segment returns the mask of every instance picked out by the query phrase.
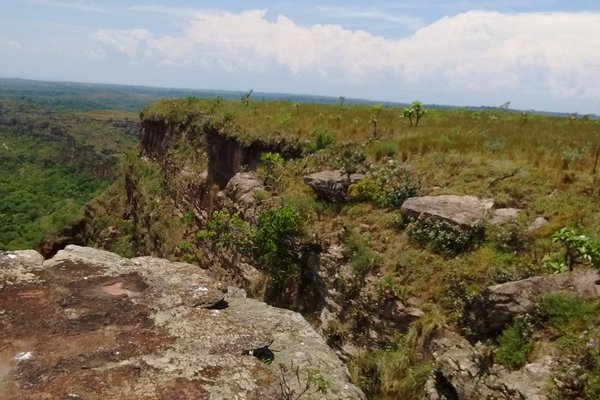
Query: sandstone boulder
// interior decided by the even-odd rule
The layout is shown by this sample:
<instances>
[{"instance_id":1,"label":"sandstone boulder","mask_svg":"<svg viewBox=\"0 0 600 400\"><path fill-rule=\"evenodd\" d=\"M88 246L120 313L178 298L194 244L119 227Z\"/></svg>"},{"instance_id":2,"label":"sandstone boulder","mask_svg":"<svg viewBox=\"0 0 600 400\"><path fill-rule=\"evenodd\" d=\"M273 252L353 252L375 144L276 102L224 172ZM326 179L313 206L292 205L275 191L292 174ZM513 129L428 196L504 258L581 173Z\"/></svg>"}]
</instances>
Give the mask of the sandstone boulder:
<instances>
[{"instance_id":1,"label":"sandstone boulder","mask_svg":"<svg viewBox=\"0 0 600 400\"><path fill-rule=\"evenodd\" d=\"M509 322L516 316L522 314L533 314L536 310L535 300L542 294L554 292L562 292L578 296L587 299L600 298L600 273L596 270L588 269L554 275L542 276L495 285L487 288L467 304L465 308L465 319L474 332L485 335L499 332Z\"/></svg>"},{"instance_id":2,"label":"sandstone boulder","mask_svg":"<svg viewBox=\"0 0 600 400\"><path fill-rule=\"evenodd\" d=\"M470 344L463 337L456 335L450 335L432 342L431 348L435 363L434 370L426 385L426 400L448 400L514 399L533 400L547 400L546 391L554 362L550 357L545 357L518 370L510 371L498 365L493 365L486 354Z\"/></svg>"},{"instance_id":3,"label":"sandstone boulder","mask_svg":"<svg viewBox=\"0 0 600 400\"><path fill-rule=\"evenodd\" d=\"M341 172L340 170L325 170L304 177L304 182L313 189L315 193L320 199L331 202L343 202L346 198L348 188L351 184L356 182L364 177L362 174L353 174L349 177Z\"/></svg>"},{"instance_id":4,"label":"sandstone boulder","mask_svg":"<svg viewBox=\"0 0 600 400\"><path fill-rule=\"evenodd\" d=\"M401 205L401 212L404 217L410 219L414 219L422 217L448 222L457 226L463 229L472 229L484 219L487 217L493 205L493 200L489 199L483 199L473 196L441 195L437 196L426 196L409 198Z\"/></svg>"},{"instance_id":5,"label":"sandstone boulder","mask_svg":"<svg viewBox=\"0 0 600 400\"><path fill-rule=\"evenodd\" d=\"M142 400L193 399L285 399L284 388L298 392L310 380L311 387L303 399L363 399L364 395L348 381L348 372L342 363L300 314L275 308L243 296L243 292L226 288L196 266L148 257L125 259L109 252L69 245L53 258L44 262L34 253L9 253L0 255L0 274L14 278L0 293L0 399L138 399ZM319 380L321 384L323 392L317 391Z\"/></svg>"}]
</instances>

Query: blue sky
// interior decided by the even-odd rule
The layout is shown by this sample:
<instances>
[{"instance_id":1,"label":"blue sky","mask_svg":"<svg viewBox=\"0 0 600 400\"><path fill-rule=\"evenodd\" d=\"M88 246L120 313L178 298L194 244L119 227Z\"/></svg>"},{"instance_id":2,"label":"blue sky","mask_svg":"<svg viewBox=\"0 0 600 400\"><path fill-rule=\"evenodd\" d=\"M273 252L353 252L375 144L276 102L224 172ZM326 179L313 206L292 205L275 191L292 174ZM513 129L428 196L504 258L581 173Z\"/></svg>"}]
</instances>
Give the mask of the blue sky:
<instances>
[{"instance_id":1,"label":"blue sky","mask_svg":"<svg viewBox=\"0 0 600 400\"><path fill-rule=\"evenodd\" d=\"M510 101L513 108L600 114L600 2L596 0L583 1L551 0L497 0L313 1L274 1L124 0L3 0L0 16L0 76L88 82L213 89L247 90L340 96L406 102L418 99L426 103L494 106Z\"/></svg>"}]
</instances>

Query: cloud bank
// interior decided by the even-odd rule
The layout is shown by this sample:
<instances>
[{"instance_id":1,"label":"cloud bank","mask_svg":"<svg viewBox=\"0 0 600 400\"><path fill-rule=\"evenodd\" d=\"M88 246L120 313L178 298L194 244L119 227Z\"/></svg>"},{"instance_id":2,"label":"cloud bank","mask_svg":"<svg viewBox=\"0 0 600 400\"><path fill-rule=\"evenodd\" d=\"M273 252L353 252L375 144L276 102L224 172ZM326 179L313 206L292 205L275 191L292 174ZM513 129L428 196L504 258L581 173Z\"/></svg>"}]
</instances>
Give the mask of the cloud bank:
<instances>
[{"instance_id":1,"label":"cloud bank","mask_svg":"<svg viewBox=\"0 0 600 400\"><path fill-rule=\"evenodd\" d=\"M403 39L390 39L359 30L351 31L337 25L301 26L282 14L271 20L266 10L249 10L239 13L199 11L191 14L184 20L180 34L172 36L159 36L147 30L100 30L93 37L107 49L120 52L135 62L159 64L173 67L184 66L233 74L254 73L268 74L273 67L288 70L291 79L301 77L356 86L384 85L392 79L394 87L417 88L427 86L432 90L486 92L492 90L558 97L600 98L600 61L595 53L600 46L600 13L542 13L510 14L482 11L472 11L441 19Z\"/></svg>"}]
</instances>

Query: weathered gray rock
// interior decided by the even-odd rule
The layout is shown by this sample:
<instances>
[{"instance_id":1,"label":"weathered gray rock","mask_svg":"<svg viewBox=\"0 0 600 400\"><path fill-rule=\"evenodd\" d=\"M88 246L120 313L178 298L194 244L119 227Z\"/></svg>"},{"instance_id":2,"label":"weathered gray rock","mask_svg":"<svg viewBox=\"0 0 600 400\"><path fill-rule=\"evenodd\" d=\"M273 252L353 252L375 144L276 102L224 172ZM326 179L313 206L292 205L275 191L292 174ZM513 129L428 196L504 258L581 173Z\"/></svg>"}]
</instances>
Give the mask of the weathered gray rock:
<instances>
[{"instance_id":1,"label":"weathered gray rock","mask_svg":"<svg viewBox=\"0 0 600 400\"><path fill-rule=\"evenodd\" d=\"M9 265L0 255L0 271L15 270L34 278L21 281L0 290L0 399L46 398L59 399L76 396L83 399L142 399L146 400L187 399L283 399L281 379L298 393L299 386L291 365L299 367L301 384L305 385L308 372L320 374L330 386L326 393L317 392L314 385L303 399L363 399L364 395L348 381L348 372L339 359L301 315L287 310L278 309L248 298L218 282L196 266L148 257L126 259L108 252L75 246L69 246L48 261Z\"/></svg>"},{"instance_id":2,"label":"weathered gray rock","mask_svg":"<svg viewBox=\"0 0 600 400\"><path fill-rule=\"evenodd\" d=\"M596 270L589 269L571 272L554 275L542 276L491 286L486 289L465 306L465 318L469 325L476 333L487 334L498 332L517 315L534 313L536 310L535 299L543 294L553 292L563 292L589 299L600 297L600 273Z\"/></svg>"},{"instance_id":3,"label":"weathered gray rock","mask_svg":"<svg viewBox=\"0 0 600 400\"><path fill-rule=\"evenodd\" d=\"M543 217L537 217L528 227L528 231L533 232L534 232L549 224L549 221Z\"/></svg>"},{"instance_id":4,"label":"weathered gray rock","mask_svg":"<svg viewBox=\"0 0 600 400\"><path fill-rule=\"evenodd\" d=\"M510 221L517 219L521 210L514 208L500 208L494 210L492 217L490 221L491 224L497 226L502 225Z\"/></svg>"},{"instance_id":5,"label":"weathered gray rock","mask_svg":"<svg viewBox=\"0 0 600 400\"><path fill-rule=\"evenodd\" d=\"M401 205L401 212L404 217L410 219L415 219L422 216L436 220L446 221L465 229L472 229L484 219L488 216L493 205L493 200L489 199L483 199L473 196L441 195L437 196L426 196L409 198Z\"/></svg>"},{"instance_id":6,"label":"weathered gray rock","mask_svg":"<svg viewBox=\"0 0 600 400\"><path fill-rule=\"evenodd\" d=\"M230 179L225 188L225 193L232 203L232 208L241 213L248 220L253 220L256 216L256 204L257 202L256 193L264 190L264 187L255 174L250 172L245 172L241 173L237 173Z\"/></svg>"},{"instance_id":7,"label":"weathered gray rock","mask_svg":"<svg viewBox=\"0 0 600 400\"><path fill-rule=\"evenodd\" d=\"M32 272L42 268L44 257L36 251L32 250L25 250L23 251L12 251L10 252L0 251L0 284L4 287L23 282L32 282L37 280L37 276Z\"/></svg>"},{"instance_id":8,"label":"weathered gray rock","mask_svg":"<svg viewBox=\"0 0 600 400\"><path fill-rule=\"evenodd\" d=\"M431 348L435 364L434 370L426 385L426 400L458 399L463 400L502 399L543 400L547 399L546 390L551 375L551 371L554 361L549 357L545 357L537 362L529 364L518 370L509 371L498 365L492 365L489 357L470 344L463 338L457 335L450 335L432 342Z\"/></svg>"},{"instance_id":9,"label":"weathered gray rock","mask_svg":"<svg viewBox=\"0 0 600 400\"><path fill-rule=\"evenodd\" d=\"M360 174L352 174L349 178L339 170L325 170L304 177L304 183L311 187L318 197L326 201L333 202L343 202L346 198L348 187L352 184L364 178L364 175Z\"/></svg>"}]
</instances>

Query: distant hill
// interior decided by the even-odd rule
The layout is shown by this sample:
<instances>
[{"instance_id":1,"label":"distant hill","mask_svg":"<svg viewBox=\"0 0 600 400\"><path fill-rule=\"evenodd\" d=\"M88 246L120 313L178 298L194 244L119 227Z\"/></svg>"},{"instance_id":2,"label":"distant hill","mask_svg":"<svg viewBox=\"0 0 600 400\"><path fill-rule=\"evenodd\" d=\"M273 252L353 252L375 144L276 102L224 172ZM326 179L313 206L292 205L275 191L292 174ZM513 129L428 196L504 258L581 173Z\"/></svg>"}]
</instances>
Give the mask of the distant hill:
<instances>
[{"instance_id":1,"label":"distant hill","mask_svg":"<svg viewBox=\"0 0 600 400\"><path fill-rule=\"evenodd\" d=\"M240 99L247 92L241 91L166 88L126 85L82 83L46 81L15 78L0 78L0 90L2 97L22 100L42 105L57 111L86 111L102 109L112 109L137 112L147 105L157 100L168 98L183 98L187 97L210 98L219 97L230 100ZM302 94L255 92L251 94L252 100L277 101L288 101L296 103L325 104L338 104L342 102L349 105L376 105L381 104L393 108L406 107L408 103L382 101L353 98L336 97ZM527 110L502 109L498 107L482 106L471 106L463 107L435 104L427 104L426 108L437 109L451 109L460 108L472 111L485 111L496 110L504 112L520 112L525 111L530 114L560 117L568 117L570 113L561 113ZM599 115L591 114L584 117L591 119L600 119Z\"/></svg>"}]
</instances>

